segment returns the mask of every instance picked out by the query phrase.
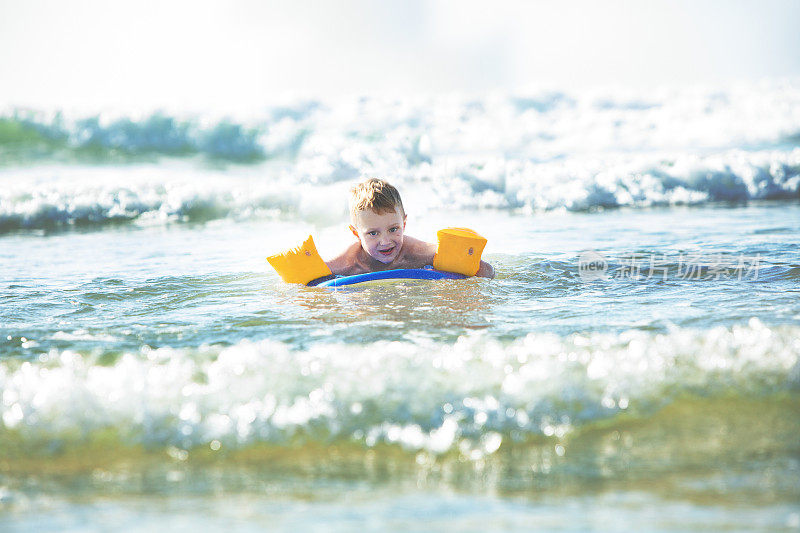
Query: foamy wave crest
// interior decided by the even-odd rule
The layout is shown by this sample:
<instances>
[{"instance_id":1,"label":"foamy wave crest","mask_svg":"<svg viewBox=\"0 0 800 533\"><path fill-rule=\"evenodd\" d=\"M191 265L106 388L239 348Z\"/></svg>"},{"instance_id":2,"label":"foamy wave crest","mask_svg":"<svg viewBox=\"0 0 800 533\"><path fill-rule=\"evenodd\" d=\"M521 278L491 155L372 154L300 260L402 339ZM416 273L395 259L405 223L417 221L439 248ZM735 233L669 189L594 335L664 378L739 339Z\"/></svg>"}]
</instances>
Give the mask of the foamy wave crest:
<instances>
[{"instance_id":1,"label":"foamy wave crest","mask_svg":"<svg viewBox=\"0 0 800 533\"><path fill-rule=\"evenodd\" d=\"M452 344L379 342L364 346L321 344L298 352L277 341L243 342L226 348L212 347L191 350L165 348L124 354L110 365L99 356L52 350L35 361L3 361L0 365L2 427L24 439L75 439L100 429L113 428L125 443L189 448L216 441L232 448L262 442L280 446L300 439L312 442L357 441L370 448L384 442L437 454L455 451L474 459L492 453L505 443L543 436L561 437L578 428L624 413L629 419L650 416L659 408L698 392L701 396L755 397L795 391L800 385L800 327L769 328L754 319L747 325L703 331L677 330L667 334L641 333L575 335L565 338L547 334L534 334L507 344L482 335L465 336Z\"/></svg>"},{"instance_id":2,"label":"foamy wave crest","mask_svg":"<svg viewBox=\"0 0 800 533\"><path fill-rule=\"evenodd\" d=\"M194 172L188 168L146 167L63 167L42 170L38 168L0 172L0 234L21 230L49 230L76 227L97 227L132 223L146 225L182 222L202 222L224 218L236 220L280 217L340 220L344 212L324 203L323 198L331 193L326 190L292 182L291 177L258 172L235 176L222 172ZM337 191L335 196L345 198L345 191Z\"/></svg>"},{"instance_id":3,"label":"foamy wave crest","mask_svg":"<svg viewBox=\"0 0 800 533\"><path fill-rule=\"evenodd\" d=\"M494 156L539 162L580 155L658 152L717 152L740 148L759 149L777 145L796 145L800 134L800 87L796 82L780 81L721 88L688 88L638 92L626 90L587 90L570 93L532 90L524 94L496 94L478 99L450 96L419 100L394 100L367 98L336 102L304 102L291 106L269 108L246 118L175 117L163 112L140 116L101 114L93 116L69 116L63 113L12 109L0 116L0 146L48 143L72 148L175 155L197 153L243 161L282 155L298 156L312 160L320 155L332 161L358 163L362 172L388 164L399 172L450 155Z\"/></svg>"},{"instance_id":4,"label":"foamy wave crest","mask_svg":"<svg viewBox=\"0 0 800 533\"><path fill-rule=\"evenodd\" d=\"M360 164L342 161L333 165L323 158L282 170L256 169L244 176L207 171L202 172L155 167L62 167L52 170L5 170L0 176L0 232L111 225L125 223L160 224L176 222L201 222L223 218L236 220L279 217L334 224L342 221L346 211L347 190ZM499 159L484 163L468 161L427 164L413 173L392 180L412 202L417 213L430 209L458 209L481 208L539 211L562 209L577 211L618 207L633 207L794 198L800 197L800 148L792 151L735 152L706 157L686 156L656 161L644 156L631 159L595 161L577 160L539 164ZM391 174L388 165L380 175Z\"/></svg>"},{"instance_id":5,"label":"foamy wave crest","mask_svg":"<svg viewBox=\"0 0 800 533\"><path fill-rule=\"evenodd\" d=\"M748 152L738 150L707 156L681 154L639 155L619 155L602 158L574 158L544 163L498 158L483 160L470 159L450 161L446 167L433 170L440 173L435 180L436 197L443 207L455 203L463 208L521 208L531 211L562 209L573 211L620 207L646 207L664 205L695 205L711 202L738 202L795 198L800 197L800 148L789 151L772 150Z\"/></svg>"},{"instance_id":6,"label":"foamy wave crest","mask_svg":"<svg viewBox=\"0 0 800 533\"><path fill-rule=\"evenodd\" d=\"M796 198L800 195L800 86L787 82L738 86L724 90L676 89L648 93L600 92L501 94L473 100L455 97L399 101L364 99L324 104L313 102L268 110L249 120L195 118L181 119L160 113L138 118L101 116L66 119L63 115L15 111L0 119L0 154L13 163L18 152L28 150L35 162L50 161L65 149L73 153L100 154L103 162L112 154L204 155L239 162L268 162L257 165L236 165L234 170L255 169L269 175L271 180L307 188L349 184L366 176L383 176L401 187L404 194L424 199L423 207L520 209L528 211L562 209L578 211L605 208ZM20 228L107 220L132 219L163 208L140 198L128 203L120 192L113 204L90 200L81 210L59 209L39 201L40 208L21 205L28 200L0 191L5 227ZM239 200L202 208L207 217L241 217L260 209L263 202L257 187L252 197L233 180L220 186L215 198L238 194ZM33 192L45 198L63 192L63 204L80 203L80 185L71 190L55 183ZM168 171L160 179L166 189L174 186ZM290 211L296 211L297 202L282 201ZM196 166L198 176L207 173L208 167Z\"/></svg>"}]
</instances>

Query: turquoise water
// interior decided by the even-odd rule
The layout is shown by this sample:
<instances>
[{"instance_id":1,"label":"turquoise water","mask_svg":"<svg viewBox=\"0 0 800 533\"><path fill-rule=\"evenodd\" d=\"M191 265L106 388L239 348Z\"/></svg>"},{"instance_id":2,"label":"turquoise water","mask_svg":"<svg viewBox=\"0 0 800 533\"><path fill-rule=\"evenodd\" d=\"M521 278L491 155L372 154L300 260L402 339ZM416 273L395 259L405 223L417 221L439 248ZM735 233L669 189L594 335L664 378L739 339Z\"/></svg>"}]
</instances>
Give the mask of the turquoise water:
<instances>
[{"instance_id":1,"label":"turquoise water","mask_svg":"<svg viewBox=\"0 0 800 533\"><path fill-rule=\"evenodd\" d=\"M536 110L517 103L433 103L434 124L417 121L414 109L365 105L369 127L354 131L348 115L310 105L289 116L273 113L255 127L195 129L153 119L141 126L94 127L94 144L76 145L82 127L35 122L39 138L17 132L0 173L0 523L2 530L170 530L437 531L792 531L800 528L800 395L800 214L797 153L782 105L762 116L757 133L730 129L730 113L746 111L756 96L732 92L692 119L706 128L680 147L670 110L694 108L694 93L638 106L562 98ZM347 187L364 174L380 170L397 183L409 213L407 233L430 241L441 226L472 226L489 240L484 257L496 267L497 279L398 283L336 291L283 284L263 258L313 233L323 256L332 256L352 239L345 227ZM589 135L575 121L576 108L593 111L595 135L616 119L625 150L596 143L591 154L571 151ZM540 135L542 146L509 136L480 151L472 135L496 121L498 130ZM257 153L243 162L212 143L242 136ZM635 123L651 119L655 130L634 146ZM587 251L605 261L599 277L584 268ZM783 87L766 102L796 99L796 89ZM172 148L179 129L187 154ZM277 149L279 131L294 153ZM16 128L34 126L16 116Z\"/></svg>"},{"instance_id":2,"label":"turquoise water","mask_svg":"<svg viewBox=\"0 0 800 533\"><path fill-rule=\"evenodd\" d=\"M529 530L678 530L711 528L792 529L797 513L798 357L800 353L797 244L800 204L787 204L528 216L482 213L474 217L493 245L486 256L498 269L498 279L395 284L339 292L286 285L264 265L262 251L249 243L278 230L273 223L198 225L3 237L2 369L5 433L3 515L8 527L98 529L115 522L134 530L166 523L175 528L212 528L232 520L242 531L271 525L283 530L348 529L361 522L370 530ZM760 270L742 279L684 279L678 269L678 254L697 251L760 254ZM676 254L665 280L612 277L630 252ZM610 263L609 279L586 282L579 274L578 255L587 242L599 242ZM517 247L537 252L499 253Z\"/></svg>"},{"instance_id":3,"label":"turquoise water","mask_svg":"<svg viewBox=\"0 0 800 533\"><path fill-rule=\"evenodd\" d=\"M285 342L292 349L304 349L322 341L418 340L451 341L485 327L490 338L508 342L531 333L620 333L632 329L664 333L676 328L726 326L756 318L771 325L796 326L799 310L796 296L798 273L796 238L800 222L798 203L636 210L586 214L554 214L532 217L490 212L471 215L491 241L486 257L502 271L494 284L480 280L426 284L411 282L341 293L280 284L264 259L267 237L286 230L283 223L232 223L60 233L46 236L10 235L3 238L5 272L3 350L8 357L33 358L43 349L36 339L49 338L47 347L136 351L142 346L179 348L267 339ZM609 260L608 279L595 282L583 280L578 269L581 252L594 248ZM724 272L696 270L717 263L729 266ZM658 264L648 271L652 257ZM629 265L641 265L635 273Z\"/></svg>"}]
</instances>

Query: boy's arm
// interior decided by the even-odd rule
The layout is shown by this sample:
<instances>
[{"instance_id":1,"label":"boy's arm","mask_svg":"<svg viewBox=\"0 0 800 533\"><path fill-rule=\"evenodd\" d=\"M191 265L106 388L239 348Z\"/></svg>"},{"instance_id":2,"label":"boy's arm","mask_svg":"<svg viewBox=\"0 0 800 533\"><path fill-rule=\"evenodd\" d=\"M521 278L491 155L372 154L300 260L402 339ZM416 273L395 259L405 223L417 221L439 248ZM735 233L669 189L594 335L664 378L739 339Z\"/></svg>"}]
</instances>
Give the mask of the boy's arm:
<instances>
[{"instance_id":1,"label":"boy's arm","mask_svg":"<svg viewBox=\"0 0 800 533\"><path fill-rule=\"evenodd\" d=\"M410 262L416 263L420 263L420 266L428 265L432 265L434 256L437 248L436 244L429 243L409 236L405 236L403 246L406 250L407 256Z\"/></svg>"},{"instance_id":2,"label":"boy's arm","mask_svg":"<svg viewBox=\"0 0 800 533\"><path fill-rule=\"evenodd\" d=\"M433 264L434 257L437 250L437 244L424 242L407 236L406 239L412 239L415 246L415 250L419 256L423 258L424 264L429 265ZM478 271L475 275L491 279L495 278L495 271L491 264L481 260Z\"/></svg>"},{"instance_id":3,"label":"boy's arm","mask_svg":"<svg viewBox=\"0 0 800 533\"><path fill-rule=\"evenodd\" d=\"M360 248L360 243L353 243L346 248L345 251L338 256L328 261L324 261L334 275L346 275L351 274L357 263L357 253Z\"/></svg>"},{"instance_id":4,"label":"boy's arm","mask_svg":"<svg viewBox=\"0 0 800 533\"><path fill-rule=\"evenodd\" d=\"M495 277L495 271L491 264L490 264L482 260L481 259L479 268L476 274L478 276L487 278L492 279Z\"/></svg>"}]
</instances>

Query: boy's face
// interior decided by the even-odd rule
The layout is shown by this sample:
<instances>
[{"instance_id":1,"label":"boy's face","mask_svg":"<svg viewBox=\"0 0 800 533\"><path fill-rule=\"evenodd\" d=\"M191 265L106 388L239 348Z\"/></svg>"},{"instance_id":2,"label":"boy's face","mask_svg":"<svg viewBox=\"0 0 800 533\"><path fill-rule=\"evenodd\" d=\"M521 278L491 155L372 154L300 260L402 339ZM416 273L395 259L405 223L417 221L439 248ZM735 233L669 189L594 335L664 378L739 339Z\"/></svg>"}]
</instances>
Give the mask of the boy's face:
<instances>
[{"instance_id":1,"label":"boy's face","mask_svg":"<svg viewBox=\"0 0 800 533\"><path fill-rule=\"evenodd\" d=\"M371 257L384 264L388 264L398 257L403 243L403 238L406 216L395 211L390 211L380 214L368 209L356 212L353 218L354 225L350 226L351 231L359 240L364 251Z\"/></svg>"}]
</instances>

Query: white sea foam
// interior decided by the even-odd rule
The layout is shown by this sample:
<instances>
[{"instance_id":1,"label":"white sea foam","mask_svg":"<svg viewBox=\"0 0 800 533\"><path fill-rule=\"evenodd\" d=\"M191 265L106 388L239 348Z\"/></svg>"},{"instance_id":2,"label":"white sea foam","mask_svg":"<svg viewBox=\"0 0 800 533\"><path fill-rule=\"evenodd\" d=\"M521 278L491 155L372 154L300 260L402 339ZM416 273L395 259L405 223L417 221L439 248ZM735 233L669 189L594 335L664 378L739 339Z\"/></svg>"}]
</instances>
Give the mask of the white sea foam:
<instances>
[{"instance_id":1,"label":"white sea foam","mask_svg":"<svg viewBox=\"0 0 800 533\"><path fill-rule=\"evenodd\" d=\"M643 93L590 91L570 93L495 94L476 100L453 97L414 101L356 100L324 104L314 102L272 109L257 119L239 122L217 118L177 118L158 113L148 117L112 117L68 118L58 115L16 113L9 115L15 122L71 149L91 148L117 153L178 155L187 152L230 160L268 160L262 163L219 171L192 163L177 171L174 164L152 164L146 172L119 165L102 167L63 165L23 169L8 167L0 173L0 229L5 231L86 223L101 224L142 219L150 221L199 220L263 216L268 213L307 220L317 218L344 210L345 198L333 203L330 186L337 192L367 175L383 176L402 187L403 194L425 199L420 208L486 208L536 210L581 210L622 206L631 207L761 199L796 198L800 193L800 85L788 81L737 86L720 90L688 88Z\"/></svg>"},{"instance_id":2,"label":"white sea foam","mask_svg":"<svg viewBox=\"0 0 800 533\"><path fill-rule=\"evenodd\" d=\"M504 440L534 435L562 437L577 427L627 411L633 416L646 416L676 399L698 391L705 396L761 396L797 389L800 383L800 329L794 326L769 328L754 319L747 325L707 330L675 330L664 335L633 331L620 334L575 335L564 338L549 334L532 334L507 344L481 334L465 336L450 345L421 342L377 342L365 345L319 344L305 350L291 350L288 345L267 340L256 343L245 341L229 347L144 350L123 355L112 365L98 363L96 356L53 350L30 362L4 361L0 364L1 416L4 428L19 431L24 438L61 438L113 426L127 442L188 448L217 441L228 447L266 441L278 445L299 432L312 439L353 438L371 446L381 442L393 442L409 449L440 453L457 448L472 459L496 451Z\"/></svg>"},{"instance_id":3,"label":"white sea foam","mask_svg":"<svg viewBox=\"0 0 800 533\"><path fill-rule=\"evenodd\" d=\"M214 171L195 172L187 169L152 166L114 167L60 167L23 169L0 173L0 231L27 229L54 228L77 225L103 225L124 222L134 222L142 224L162 224L181 221L204 221L223 218L242 219L277 217L319 218L325 216L325 209L316 209L325 202L313 203L314 198L324 196L320 191L304 194L306 187L291 183L287 176L277 177L251 172L241 172L234 178L222 172ZM337 210L334 215L338 219L341 213Z\"/></svg>"}]
</instances>

